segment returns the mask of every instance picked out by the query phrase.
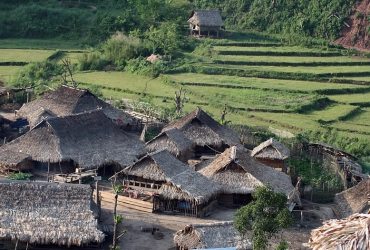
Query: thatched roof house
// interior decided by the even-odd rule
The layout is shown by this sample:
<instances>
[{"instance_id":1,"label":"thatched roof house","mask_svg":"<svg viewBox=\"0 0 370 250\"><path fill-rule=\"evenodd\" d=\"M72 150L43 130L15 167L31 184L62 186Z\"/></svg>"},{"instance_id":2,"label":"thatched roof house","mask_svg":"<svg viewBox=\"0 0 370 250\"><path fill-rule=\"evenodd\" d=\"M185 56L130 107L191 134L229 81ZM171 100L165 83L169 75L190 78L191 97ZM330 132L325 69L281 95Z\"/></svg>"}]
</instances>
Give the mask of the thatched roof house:
<instances>
[{"instance_id":1,"label":"thatched roof house","mask_svg":"<svg viewBox=\"0 0 370 250\"><path fill-rule=\"evenodd\" d=\"M27 118L31 124L37 124L37 122L40 118L39 112L40 108L56 116L66 116L70 115L98 109L102 109L107 116L112 119L119 119L125 124L131 121L131 117L98 98L88 90L75 88L63 85L56 90L44 95L38 99L25 104L19 109L18 115Z\"/></svg>"},{"instance_id":2,"label":"thatched roof house","mask_svg":"<svg viewBox=\"0 0 370 250\"><path fill-rule=\"evenodd\" d=\"M212 31L216 31L217 33L217 37L218 37L220 29L225 27L225 26L220 13L218 10L193 10L189 17L188 22L190 26L190 31L198 31L199 36L200 35L202 30L203 31L207 31L209 36L211 30Z\"/></svg>"},{"instance_id":3,"label":"thatched roof house","mask_svg":"<svg viewBox=\"0 0 370 250\"><path fill-rule=\"evenodd\" d=\"M187 225L184 229L177 232L174 237L174 241L178 250L214 248L236 247L237 250L251 249L251 244L246 238L239 235L233 226L234 222L232 221L221 222L207 223Z\"/></svg>"},{"instance_id":4,"label":"thatched roof house","mask_svg":"<svg viewBox=\"0 0 370 250\"><path fill-rule=\"evenodd\" d=\"M146 149L142 143L131 135L121 130L116 126L112 122L101 110L98 110L80 114L61 117L50 118L40 123L25 134L0 148L0 155L5 155L1 152L5 150L30 156L33 161L48 163L72 162L79 167L89 169L110 164L115 164L122 167L130 165L140 157L146 154ZM0 162L6 162L6 159L0 159ZM56 167L59 171L60 166Z\"/></svg>"},{"instance_id":5,"label":"thatched roof house","mask_svg":"<svg viewBox=\"0 0 370 250\"><path fill-rule=\"evenodd\" d=\"M207 152L215 154L215 150L219 152L223 152L227 148L231 146L237 145L241 145L241 142L236 133L227 127L220 124L207 114L198 106L197 109L185 116L168 124L168 125L163 128L162 132L174 128L176 128L183 132L195 145L195 151L200 153Z\"/></svg>"},{"instance_id":6,"label":"thatched roof house","mask_svg":"<svg viewBox=\"0 0 370 250\"><path fill-rule=\"evenodd\" d=\"M174 155L180 160L184 162L188 162L186 161L193 156L193 142L184 135L181 131L176 128L172 128L162 132L151 140L146 143L146 149L150 152L160 151L158 150L166 149Z\"/></svg>"},{"instance_id":7,"label":"thatched roof house","mask_svg":"<svg viewBox=\"0 0 370 250\"><path fill-rule=\"evenodd\" d=\"M260 162L266 165L270 166L279 170L283 170L284 168L284 162L290 155L290 151L285 145L273 138L270 138L253 149L252 154L251 152L252 157L254 157Z\"/></svg>"},{"instance_id":8,"label":"thatched roof house","mask_svg":"<svg viewBox=\"0 0 370 250\"><path fill-rule=\"evenodd\" d=\"M228 204L238 204L245 205L251 199L250 195L256 187L261 186L268 181L275 192L280 192L284 193L288 196L292 196L294 194L293 190L295 190L292 184L289 176L281 172L271 168L257 161L248 154L250 153L235 146L228 149L223 153L219 155L206 167L202 168L199 172L211 180L221 185L222 187L222 193L227 195L220 196L219 201ZM300 205L299 197L295 197L298 204Z\"/></svg>"},{"instance_id":9,"label":"thatched roof house","mask_svg":"<svg viewBox=\"0 0 370 250\"><path fill-rule=\"evenodd\" d=\"M337 216L341 218L347 217L355 213L363 213L370 209L370 204L367 202L370 202L370 179L365 179L355 186L335 195L334 199Z\"/></svg>"},{"instance_id":10,"label":"thatched roof house","mask_svg":"<svg viewBox=\"0 0 370 250\"><path fill-rule=\"evenodd\" d=\"M136 182L150 183L158 187L152 190L158 194L158 199L155 208L164 211L177 210L180 211L183 207L189 210L182 212L194 216L203 216L208 206L213 200L220 190L220 186L210 181L202 175L193 170L187 165L180 161L167 150L161 150L145 156L135 163L115 175L115 176L124 174L128 176L127 186L133 189L137 189Z\"/></svg>"},{"instance_id":11,"label":"thatched roof house","mask_svg":"<svg viewBox=\"0 0 370 250\"><path fill-rule=\"evenodd\" d=\"M29 120L30 126L31 128L35 126L42 121L48 118L54 117L58 116L51 111L43 107L40 107L40 108L36 110L32 110L27 116L28 120Z\"/></svg>"},{"instance_id":12,"label":"thatched roof house","mask_svg":"<svg viewBox=\"0 0 370 250\"><path fill-rule=\"evenodd\" d=\"M91 208L92 204L91 198L92 190L89 185L77 185L59 184L43 182L30 182L20 181L0 180L0 240L7 240L25 242L38 245L81 246L91 243L99 243L103 241L105 236L102 232L97 229L98 223Z\"/></svg>"},{"instance_id":13,"label":"thatched roof house","mask_svg":"<svg viewBox=\"0 0 370 250\"><path fill-rule=\"evenodd\" d=\"M22 171L29 170L32 168L32 164L30 162L31 157L27 154L20 152L15 151L15 152L8 149L4 149L6 150L0 150L0 172L5 173L9 172L9 170L14 171Z\"/></svg>"},{"instance_id":14,"label":"thatched roof house","mask_svg":"<svg viewBox=\"0 0 370 250\"><path fill-rule=\"evenodd\" d=\"M357 160L357 157L353 155L331 145L326 143L319 142L317 143L309 143L309 147L311 150L314 149L322 152L323 153L329 154L333 156L347 157L348 158L353 160Z\"/></svg>"}]
</instances>

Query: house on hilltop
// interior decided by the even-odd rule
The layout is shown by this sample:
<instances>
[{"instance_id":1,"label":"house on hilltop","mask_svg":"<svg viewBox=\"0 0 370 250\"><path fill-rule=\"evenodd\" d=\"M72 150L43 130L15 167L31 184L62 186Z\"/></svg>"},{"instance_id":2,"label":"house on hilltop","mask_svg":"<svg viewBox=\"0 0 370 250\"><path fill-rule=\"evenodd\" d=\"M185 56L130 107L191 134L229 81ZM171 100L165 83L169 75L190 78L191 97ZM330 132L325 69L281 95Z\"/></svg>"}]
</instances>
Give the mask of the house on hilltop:
<instances>
[{"instance_id":1,"label":"house on hilltop","mask_svg":"<svg viewBox=\"0 0 370 250\"><path fill-rule=\"evenodd\" d=\"M122 168L130 165L139 158L146 154L146 150L143 143L130 134L121 130L104 114L103 110L94 111L62 117L56 117L47 119L38 124L27 133L0 148L0 165L3 166L13 167L18 165L26 159L32 162L32 167L33 171L44 172L51 172L60 174L73 173L77 167L85 170L98 168L107 166L111 173L121 170ZM8 160L9 155L16 160L9 163Z\"/></svg>"},{"instance_id":2,"label":"house on hilltop","mask_svg":"<svg viewBox=\"0 0 370 250\"><path fill-rule=\"evenodd\" d=\"M258 161L264 164L276 169L280 171L286 172L285 164L285 160L290 157L290 151L285 145L273 138L270 138L253 149L252 154L251 152L252 157L256 158Z\"/></svg>"},{"instance_id":3,"label":"house on hilltop","mask_svg":"<svg viewBox=\"0 0 370 250\"><path fill-rule=\"evenodd\" d=\"M112 119L121 121L122 125L131 122L131 117L125 113L115 108L97 97L88 90L75 88L70 86L62 85L56 90L46 94L39 98L23 105L18 112L18 116L24 117L28 119L29 123L35 126L47 112L47 117L44 118L55 116L65 116L96 110L101 108L106 116Z\"/></svg>"},{"instance_id":4,"label":"house on hilltop","mask_svg":"<svg viewBox=\"0 0 370 250\"><path fill-rule=\"evenodd\" d=\"M175 234L174 238L174 242L177 250L204 249L225 249L223 248L241 250L251 249L251 244L248 239L244 236L240 236L233 226L234 222L232 221L227 221L223 222L205 223L187 225L184 229L180 230Z\"/></svg>"},{"instance_id":5,"label":"house on hilltop","mask_svg":"<svg viewBox=\"0 0 370 250\"><path fill-rule=\"evenodd\" d=\"M294 188L288 175L271 168L257 161L246 151L233 146L218 156L207 166L198 171L210 180L222 186L221 193L218 198L219 202L226 205L245 205L252 200L251 194L252 194L256 187L263 186L264 183L268 182L275 192L281 192L287 195L288 199L301 206L301 204L299 196Z\"/></svg>"},{"instance_id":6,"label":"house on hilltop","mask_svg":"<svg viewBox=\"0 0 370 250\"><path fill-rule=\"evenodd\" d=\"M220 187L192 169L190 167L179 160L167 150L161 150L145 156L135 163L110 178L116 178L120 176L125 176L124 185L127 193L131 190L138 192L145 192L153 196L153 206L154 210L191 216L202 217L217 206L216 197L219 191Z\"/></svg>"},{"instance_id":7,"label":"house on hilltop","mask_svg":"<svg viewBox=\"0 0 370 250\"><path fill-rule=\"evenodd\" d=\"M23 242L30 244L56 246L86 246L89 244L95 244L103 242L105 237L104 233L98 230L97 216L93 211L91 196L93 190L87 185L79 185L61 184L42 182L30 182L22 181L0 180L0 240L4 241Z\"/></svg>"},{"instance_id":8,"label":"house on hilltop","mask_svg":"<svg viewBox=\"0 0 370 250\"><path fill-rule=\"evenodd\" d=\"M162 129L162 132L175 128L181 131L188 138L194 143L194 149L196 158L207 154L214 156L216 153L223 152L228 148L232 146L238 145L242 146L241 142L237 134L232 130L220 124L207 114L198 106L197 109L185 116L181 118L170 123Z\"/></svg>"},{"instance_id":9,"label":"house on hilltop","mask_svg":"<svg viewBox=\"0 0 370 250\"><path fill-rule=\"evenodd\" d=\"M190 15L188 21L190 27L189 28L192 35L196 31L200 37L202 31L203 32L207 32L208 36L210 36L210 31L216 32L216 36L219 37L219 35L220 29L225 27L225 26L220 13L218 10L193 10Z\"/></svg>"}]
</instances>

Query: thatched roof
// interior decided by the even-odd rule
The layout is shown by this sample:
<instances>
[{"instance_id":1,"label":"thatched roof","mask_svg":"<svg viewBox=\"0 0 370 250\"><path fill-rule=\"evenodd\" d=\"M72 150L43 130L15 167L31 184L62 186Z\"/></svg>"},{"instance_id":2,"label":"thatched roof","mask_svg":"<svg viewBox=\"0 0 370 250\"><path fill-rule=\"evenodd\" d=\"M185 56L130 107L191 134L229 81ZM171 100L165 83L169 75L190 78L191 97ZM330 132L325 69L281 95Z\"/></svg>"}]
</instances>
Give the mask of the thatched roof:
<instances>
[{"instance_id":1,"label":"thatched roof","mask_svg":"<svg viewBox=\"0 0 370 250\"><path fill-rule=\"evenodd\" d=\"M254 157L269 159L274 159L283 160L289 157L290 155L290 151L285 145L273 138L271 138L254 148L251 154Z\"/></svg>"},{"instance_id":2,"label":"thatched roof","mask_svg":"<svg viewBox=\"0 0 370 250\"><path fill-rule=\"evenodd\" d=\"M40 123L25 134L0 148L0 152L4 150L8 150L14 152L19 152L30 156L34 161L49 162L53 163L72 160L84 168L95 168L107 164L118 164L122 166L128 166L146 153L144 145L130 134L123 131L113 124L109 118L104 114L102 110L98 110L80 114L62 117L49 118Z\"/></svg>"},{"instance_id":3,"label":"thatched roof","mask_svg":"<svg viewBox=\"0 0 370 250\"><path fill-rule=\"evenodd\" d=\"M317 143L309 143L309 147L312 148L317 148L331 155L336 156L342 156L349 157L355 160L357 160L357 157L346 152L341 149L335 147L331 145L326 143L319 142Z\"/></svg>"},{"instance_id":4,"label":"thatched roof","mask_svg":"<svg viewBox=\"0 0 370 250\"><path fill-rule=\"evenodd\" d=\"M235 146L228 149L223 153L217 156L210 164L198 172L217 183L222 185L224 193L239 193L243 194L252 193L256 187L261 186L265 183L269 182L274 191L284 193L288 196L294 188L292 184L289 176L282 172L278 171L259 162L249 155L249 152L239 149ZM300 203L300 200L295 203Z\"/></svg>"},{"instance_id":5,"label":"thatched roof","mask_svg":"<svg viewBox=\"0 0 370 250\"><path fill-rule=\"evenodd\" d=\"M223 27L225 26L222 20L220 12L217 10L193 10L189 17L188 22L189 23L193 25L203 26L214 27Z\"/></svg>"},{"instance_id":6,"label":"thatched roof","mask_svg":"<svg viewBox=\"0 0 370 250\"><path fill-rule=\"evenodd\" d=\"M0 166L14 167L18 164L25 160L30 159L30 156L27 154L17 151L12 151L6 148L4 150L2 146L0 149Z\"/></svg>"},{"instance_id":7,"label":"thatched roof","mask_svg":"<svg viewBox=\"0 0 370 250\"><path fill-rule=\"evenodd\" d=\"M31 128L35 126L42 121L48 118L54 117L58 116L51 111L43 107L40 107L39 109L31 111L27 116Z\"/></svg>"},{"instance_id":8,"label":"thatched roof","mask_svg":"<svg viewBox=\"0 0 370 250\"><path fill-rule=\"evenodd\" d=\"M354 213L364 213L370 208L370 204L368 203L368 199L370 196L370 179L365 179L355 186L335 195L334 200L336 204L337 216L340 218L348 217Z\"/></svg>"},{"instance_id":9,"label":"thatched roof","mask_svg":"<svg viewBox=\"0 0 370 250\"><path fill-rule=\"evenodd\" d=\"M159 195L168 200L176 199L181 200L194 201L200 204L207 201L218 193L220 189L220 186L210 181L202 175L193 170L187 165L177 159L167 150L162 150L146 155L137 162L118 173L118 175L124 174L142 177L149 180L165 182L158 191Z\"/></svg>"},{"instance_id":10,"label":"thatched roof","mask_svg":"<svg viewBox=\"0 0 370 250\"><path fill-rule=\"evenodd\" d=\"M69 246L74 245L80 246L91 242L98 243L103 242L105 235L97 229L98 223L91 209L91 195L92 191L89 185L77 185L59 184L43 182L32 182L20 181L0 180L0 240L6 240L28 242L32 244L51 245L65 245Z\"/></svg>"},{"instance_id":11,"label":"thatched roof","mask_svg":"<svg viewBox=\"0 0 370 250\"><path fill-rule=\"evenodd\" d=\"M341 249L350 250L370 250L370 214L363 214L357 213L352 215L347 218L339 220L333 220L325 221L322 226L318 228L311 231L311 236L308 244L303 244L310 247L315 250L337 250Z\"/></svg>"},{"instance_id":12,"label":"thatched roof","mask_svg":"<svg viewBox=\"0 0 370 250\"><path fill-rule=\"evenodd\" d=\"M185 116L168 124L168 125L163 128L162 132L170 129L175 127L180 130L192 141L198 146L215 146L219 147L225 144L232 146L242 144L236 133L230 129L220 124L207 114L198 106L197 109Z\"/></svg>"},{"instance_id":13,"label":"thatched roof","mask_svg":"<svg viewBox=\"0 0 370 250\"><path fill-rule=\"evenodd\" d=\"M153 63L158 60L163 60L163 57L159 55L151 54L146 60L151 62L152 63Z\"/></svg>"},{"instance_id":14,"label":"thatched roof","mask_svg":"<svg viewBox=\"0 0 370 250\"><path fill-rule=\"evenodd\" d=\"M149 152L154 152L162 149L166 149L176 156L177 156L182 152L184 152L193 148L193 142L188 139L181 131L176 128L172 128L170 129L162 132L151 140L146 143L146 147Z\"/></svg>"},{"instance_id":15,"label":"thatched roof","mask_svg":"<svg viewBox=\"0 0 370 250\"><path fill-rule=\"evenodd\" d=\"M31 123L35 124L34 119L38 117L34 115L41 107L49 111L57 116L65 116L103 108L105 114L112 119L121 119L125 123L130 122L132 118L125 113L115 108L109 104L98 98L88 90L75 88L63 85L56 90L44 95L38 99L25 104L19 109L19 115L27 118Z\"/></svg>"},{"instance_id":16,"label":"thatched roof","mask_svg":"<svg viewBox=\"0 0 370 250\"><path fill-rule=\"evenodd\" d=\"M236 247L237 250L251 249L251 245L248 239L239 235L233 226L234 222L232 221L221 222L207 223L187 225L184 229L179 231L175 234L174 239L175 244L184 248L190 249L211 248L215 248Z\"/></svg>"}]
</instances>

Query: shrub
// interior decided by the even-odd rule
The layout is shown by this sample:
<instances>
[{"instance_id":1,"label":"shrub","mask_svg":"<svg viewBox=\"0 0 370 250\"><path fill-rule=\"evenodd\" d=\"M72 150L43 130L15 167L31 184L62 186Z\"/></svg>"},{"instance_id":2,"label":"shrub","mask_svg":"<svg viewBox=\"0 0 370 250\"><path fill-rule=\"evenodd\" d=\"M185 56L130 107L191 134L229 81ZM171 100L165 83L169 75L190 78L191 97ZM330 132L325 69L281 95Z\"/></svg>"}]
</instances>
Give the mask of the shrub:
<instances>
[{"instance_id":1,"label":"shrub","mask_svg":"<svg viewBox=\"0 0 370 250\"><path fill-rule=\"evenodd\" d=\"M32 176L32 174L28 173L24 173L21 172L17 173L9 174L6 178L10 180L30 180L30 179Z\"/></svg>"}]
</instances>

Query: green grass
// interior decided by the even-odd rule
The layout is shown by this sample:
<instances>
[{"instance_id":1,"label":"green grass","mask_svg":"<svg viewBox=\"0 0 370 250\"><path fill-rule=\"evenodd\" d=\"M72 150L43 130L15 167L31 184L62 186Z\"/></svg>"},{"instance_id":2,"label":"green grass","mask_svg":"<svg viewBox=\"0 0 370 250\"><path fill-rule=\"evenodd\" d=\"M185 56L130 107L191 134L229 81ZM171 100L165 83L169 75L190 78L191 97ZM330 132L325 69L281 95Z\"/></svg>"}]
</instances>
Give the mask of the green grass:
<instances>
[{"instance_id":1,"label":"green grass","mask_svg":"<svg viewBox=\"0 0 370 250\"><path fill-rule=\"evenodd\" d=\"M358 108L357 106L338 104L334 105L332 105L328 107L323 110L316 110L305 113L306 117L306 119L311 119L316 121L321 120L326 122L337 121L342 117L347 115L349 114Z\"/></svg>"},{"instance_id":2,"label":"green grass","mask_svg":"<svg viewBox=\"0 0 370 250\"><path fill-rule=\"evenodd\" d=\"M63 53L63 57L62 55L61 57L57 59L57 63L62 63L62 59L67 58L69 58L72 64L78 64L79 62L78 58L83 55L81 54L83 53L70 52L67 52Z\"/></svg>"},{"instance_id":3,"label":"green grass","mask_svg":"<svg viewBox=\"0 0 370 250\"><path fill-rule=\"evenodd\" d=\"M370 76L368 77L348 77L338 78L341 79L346 79L358 81L370 82Z\"/></svg>"},{"instance_id":4,"label":"green grass","mask_svg":"<svg viewBox=\"0 0 370 250\"><path fill-rule=\"evenodd\" d=\"M20 66L0 66L0 79L1 81L6 82L10 81L11 77L17 73L22 67Z\"/></svg>"},{"instance_id":5,"label":"green grass","mask_svg":"<svg viewBox=\"0 0 370 250\"><path fill-rule=\"evenodd\" d=\"M0 39L0 49L30 49L53 50L57 49L64 50L76 50L83 49L82 43L78 41L74 41L54 39L46 39L48 40L42 39Z\"/></svg>"},{"instance_id":6,"label":"green grass","mask_svg":"<svg viewBox=\"0 0 370 250\"><path fill-rule=\"evenodd\" d=\"M361 125L370 126L370 108L361 108L360 112L356 113L356 115L349 120L346 120L346 123L351 124Z\"/></svg>"},{"instance_id":7,"label":"green grass","mask_svg":"<svg viewBox=\"0 0 370 250\"><path fill-rule=\"evenodd\" d=\"M248 56L228 55L217 55L211 58L215 60L234 61L257 62L281 62L298 63L303 62L307 63L318 62L369 62L370 60L370 59L364 58L352 58L347 56L329 57L302 57L290 56L292 57L286 56Z\"/></svg>"},{"instance_id":8,"label":"green grass","mask_svg":"<svg viewBox=\"0 0 370 250\"><path fill-rule=\"evenodd\" d=\"M357 103L370 102L370 93L365 93L361 94L351 94L335 95L331 95L328 97L332 100L342 103Z\"/></svg>"},{"instance_id":9,"label":"green grass","mask_svg":"<svg viewBox=\"0 0 370 250\"><path fill-rule=\"evenodd\" d=\"M315 52L319 53L324 52L324 53L329 51L314 48L305 48L297 46L287 47L289 46L267 47L246 47L226 46L213 46L213 50L220 51L254 51L273 52Z\"/></svg>"},{"instance_id":10,"label":"green grass","mask_svg":"<svg viewBox=\"0 0 370 250\"><path fill-rule=\"evenodd\" d=\"M368 88L367 86L363 86L350 84L342 84L328 83L312 82L289 80L266 79L262 78L253 78L233 76L214 75L210 75L190 73L183 73L179 74L164 75L177 82L184 83L197 83L227 85L240 86L263 89L273 89L282 90L301 91L308 92L320 90L332 89L355 88Z\"/></svg>"},{"instance_id":11,"label":"green grass","mask_svg":"<svg viewBox=\"0 0 370 250\"><path fill-rule=\"evenodd\" d=\"M370 126L368 125L359 125L347 122L338 122L333 124L330 126L339 130L343 130L345 131L357 133L361 134L364 133L369 136L370 136Z\"/></svg>"},{"instance_id":12,"label":"green grass","mask_svg":"<svg viewBox=\"0 0 370 250\"><path fill-rule=\"evenodd\" d=\"M56 50L37 50L17 49L0 49L0 62L38 62L46 60L49 56L56 52L54 51Z\"/></svg>"}]
</instances>

